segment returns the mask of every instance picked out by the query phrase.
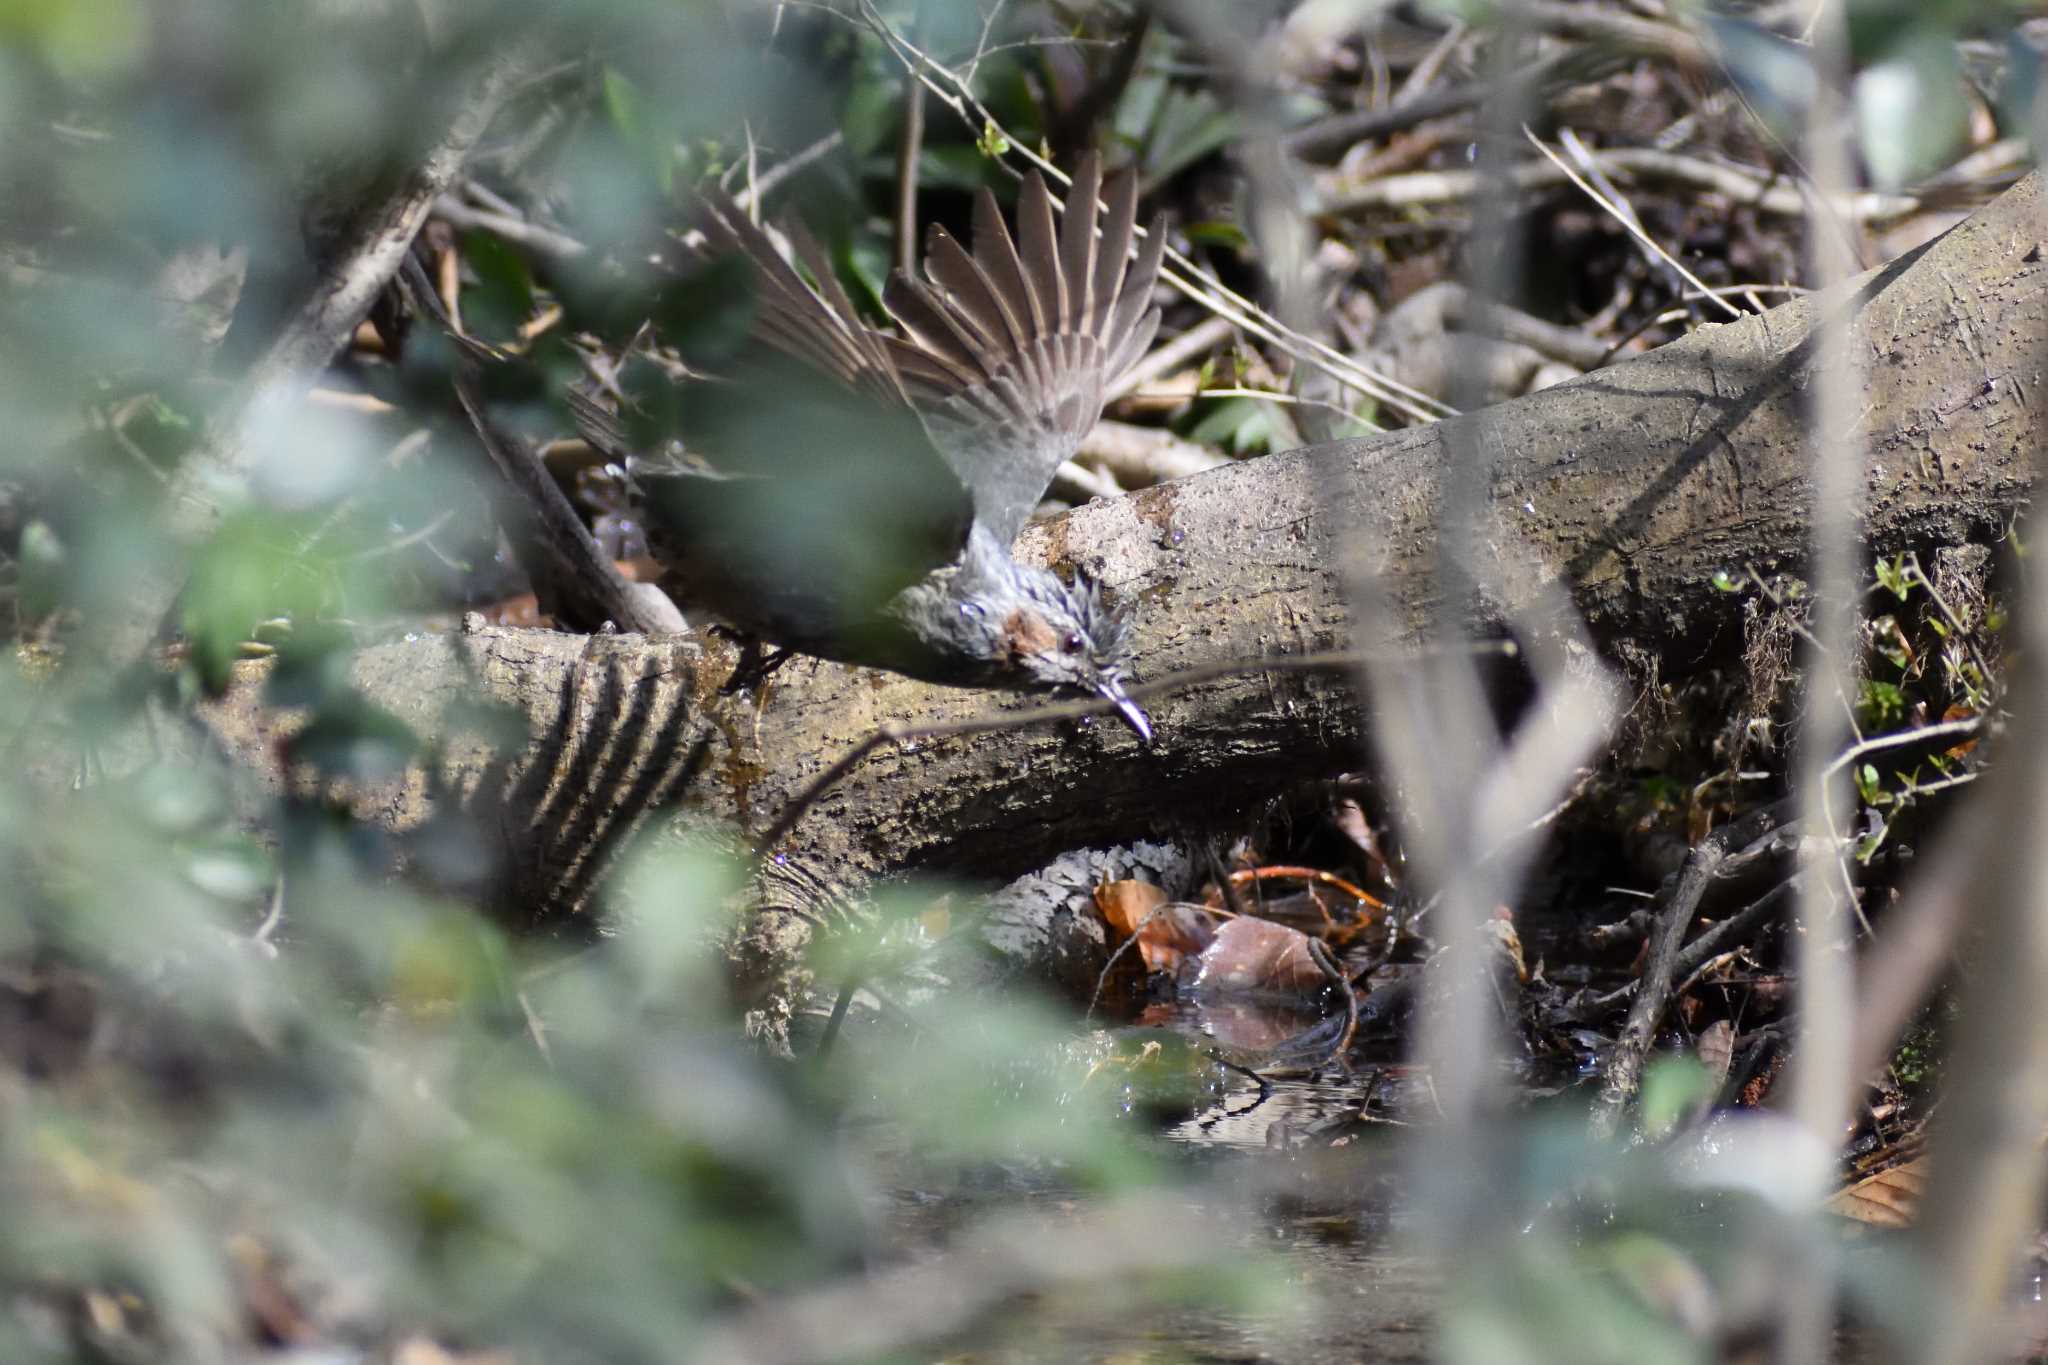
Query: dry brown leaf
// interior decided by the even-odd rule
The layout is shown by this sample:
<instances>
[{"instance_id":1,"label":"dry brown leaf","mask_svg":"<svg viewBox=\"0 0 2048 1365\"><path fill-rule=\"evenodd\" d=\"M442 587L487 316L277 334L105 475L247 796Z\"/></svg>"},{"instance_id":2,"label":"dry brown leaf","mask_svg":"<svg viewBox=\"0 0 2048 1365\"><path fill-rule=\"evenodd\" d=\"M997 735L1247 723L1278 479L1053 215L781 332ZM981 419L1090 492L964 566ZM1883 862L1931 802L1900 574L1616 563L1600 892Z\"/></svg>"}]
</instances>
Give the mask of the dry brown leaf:
<instances>
[{"instance_id":1,"label":"dry brown leaf","mask_svg":"<svg viewBox=\"0 0 2048 1365\"><path fill-rule=\"evenodd\" d=\"M1942 722L1948 722L1972 719L1978 714L1976 710L1960 703L1955 703L1946 708L1941 717ZM1964 758L1975 748L1978 742L1973 736L1943 751L1946 757L1956 759Z\"/></svg>"},{"instance_id":2,"label":"dry brown leaf","mask_svg":"<svg viewBox=\"0 0 2048 1365\"><path fill-rule=\"evenodd\" d=\"M1257 991L1305 994L1321 987L1327 980L1308 951L1309 938L1296 929L1262 920L1242 917L1228 921L1217 931L1214 942L1203 954L1197 987L1205 992L1227 994Z\"/></svg>"},{"instance_id":3,"label":"dry brown leaf","mask_svg":"<svg viewBox=\"0 0 2048 1365\"><path fill-rule=\"evenodd\" d=\"M1725 1082L1731 1068L1733 1056L1734 1031L1731 1023L1725 1019L1717 1021L1702 1032L1695 1045L1695 1054L1716 1087Z\"/></svg>"},{"instance_id":4,"label":"dry brown leaf","mask_svg":"<svg viewBox=\"0 0 2048 1365\"><path fill-rule=\"evenodd\" d=\"M1512 911L1504 905L1498 907L1487 923L1486 930L1499 954L1513 968L1517 981L1524 983L1529 982L1529 974L1518 933L1514 925Z\"/></svg>"},{"instance_id":5,"label":"dry brown leaf","mask_svg":"<svg viewBox=\"0 0 2048 1365\"><path fill-rule=\"evenodd\" d=\"M1134 937L1147 970L1176 973L1186 959L1202 952L1215 938L1215 913L1198 905L1168 902L1164 891L1152 884L1134 879L1098 885L1093 894L1096 906L1119 940Z\"/></svg>"},{"instance_id":6,"label":"dry brown leaf","mask_svg":"<svg viewBox=\"0 0 2048 1365\"><path fill-rule=\"evenodd\" d=\"M1094 889L1093 898L1099 913L1120 938L1127 938L1137 934L1147 915L1167 903L1168 897L1162 888L1141 880L1127 879L1100 884Z\"/></svg>"},{"instance_id":7,"label":"dry brown leaf","mask_svg":"<svg viewBox=\"0 0 2048 1365\"><path fill-rule=\"evenodd\" d=\"M1183 958L1198 955L1208 948L1216 938L1218 921L1215 913L1205 907L1188 903L1175 903L1154 914L1138 935L1141 951L1154 970L1177 971Z\"/></svg>"},{"instance_id":8,"label":"dry brown leaf","mask_svg":"<svg viewBox=\"0 0 2048 1365\"><path fill-rule=\"evenodd\" d=\"M1826 1208L1831 1212L1854 1221L1877 1227L1904 1228L1912 1225L1927 1183L1927 1157L1920 1156L1867 1177L1841 1190L1827 1201Z\"/></svg>"}]
</instances>

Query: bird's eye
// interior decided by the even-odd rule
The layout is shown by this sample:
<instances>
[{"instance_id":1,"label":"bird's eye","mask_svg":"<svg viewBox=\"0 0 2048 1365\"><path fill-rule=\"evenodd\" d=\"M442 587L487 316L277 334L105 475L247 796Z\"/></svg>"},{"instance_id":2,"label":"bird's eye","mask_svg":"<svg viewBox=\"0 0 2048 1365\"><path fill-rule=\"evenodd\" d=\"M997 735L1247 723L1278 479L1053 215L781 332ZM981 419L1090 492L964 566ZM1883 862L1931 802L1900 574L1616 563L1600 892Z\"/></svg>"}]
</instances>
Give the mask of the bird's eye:
<instances>
[{"instance_id":1,"label":"bird's eye","mask_svg":"<svg viewBox=\"0 0 2048 1365\"><path fill-rule=\"evenodd\" d=\"M1067 653L1079 653L1082 649L1085 642L1081 632L1071 632L1065 637L1064 646Z\"/></svg>"}]
</instances>

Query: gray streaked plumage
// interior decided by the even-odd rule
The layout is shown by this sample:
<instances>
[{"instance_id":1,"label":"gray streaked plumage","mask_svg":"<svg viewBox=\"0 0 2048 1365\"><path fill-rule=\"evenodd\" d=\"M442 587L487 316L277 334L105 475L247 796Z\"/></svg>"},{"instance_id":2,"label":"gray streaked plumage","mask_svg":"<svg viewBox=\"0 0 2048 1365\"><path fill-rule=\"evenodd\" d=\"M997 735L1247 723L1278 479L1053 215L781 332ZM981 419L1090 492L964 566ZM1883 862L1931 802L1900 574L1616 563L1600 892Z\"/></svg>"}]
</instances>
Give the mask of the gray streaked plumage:
<instances>
[{"instance_id":1,"label":"gray streaked plumage","mask_svg":"<svg viewBox=\"0 0 2048 1365\"><path fill-rule=\"evenodd\" d=\"M863 326L821 247L799 227L788 234L809 283L728 198L709 197L702 222L708 256L746 262L755 306L748 342L715 379L685 386L657 435L678 437L697 465L637 463L651 542L691 596L770 643L957 686L1084 690L1109 697L1143 737L1150 725L1123 693L1129 629L1085 576L1072 583L1011 558L1010 544L1054 475L1099 417L1105 390L1149 345L1160 319L1149 304L1165 241L1156 224L1133 265L1136 183L1128 173L1111 182L1099 237L1093 208L1103 191L1099 163L1091 155L1077 173L1064 223L1055 230L1050 193L1035 172L1023 184L1014 239L988 190L977 196L971 253L938 226L929 233L924 280L893 275L883 297L907 333L901 338ZM595 445L617 452L629 444L617 419L584 398L577 419ZM648 423L627 422L645 443Z\"/></svg>"}]
</instances>

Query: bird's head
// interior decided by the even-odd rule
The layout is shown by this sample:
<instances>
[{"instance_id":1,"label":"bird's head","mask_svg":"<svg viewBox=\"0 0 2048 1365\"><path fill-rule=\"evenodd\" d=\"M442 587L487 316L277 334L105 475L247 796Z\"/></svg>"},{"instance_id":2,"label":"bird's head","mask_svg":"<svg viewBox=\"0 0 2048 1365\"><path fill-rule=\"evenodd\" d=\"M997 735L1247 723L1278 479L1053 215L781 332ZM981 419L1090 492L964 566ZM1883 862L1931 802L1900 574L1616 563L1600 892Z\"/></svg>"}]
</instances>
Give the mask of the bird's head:
<instances>
[{"instance_id":1,"label":"bird's head","mask_svg":"<svg viewBox=\"0 0 2048 1365\"><path fill-rule=\"evenodd\" d=\"M1120 718L1145 742L1151 741L1150 719L1124 688L1131 644L1128 623L1105 599L1097 582L1082 574L1071 583L1044 569L1009 562L992 582L984 582L961 599L959 606L995 676L1007 684L1031 689L1079 692L1112 701Z\"/></svg>"}]
</instances>

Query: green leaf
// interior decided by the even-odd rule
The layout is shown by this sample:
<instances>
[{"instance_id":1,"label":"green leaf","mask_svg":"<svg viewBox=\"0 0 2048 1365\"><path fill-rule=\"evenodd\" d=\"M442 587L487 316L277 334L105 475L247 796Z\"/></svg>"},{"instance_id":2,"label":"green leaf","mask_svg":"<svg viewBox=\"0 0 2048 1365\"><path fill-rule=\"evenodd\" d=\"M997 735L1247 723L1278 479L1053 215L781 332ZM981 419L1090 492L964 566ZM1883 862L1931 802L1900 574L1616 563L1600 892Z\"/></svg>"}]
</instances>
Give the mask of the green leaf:
<instances>
[{"instance_id":1,"label":"green leaf","mask_svg":"<svg viewBox=\"0 0 2048 1365\"><path fill-rule=\"evenodd\" d=\"M167 835L188 835L217 823L227 814L226 798L216 778L201 769L161 761L137 774L130 784L128 793L134 812L147 827Z\"/></svg>"},{"instance_id":2,"label":"green leaf","mask_svg":"<svg viewBox=\"0 0 2048 1365\"><path fill-rule=\"evenodd\" d=\"M900 87L883 79L863 79L854 81L839 119L847 147L856 157L865 158L883 149L897 125Z\"/></svg>"},{"instance_id":3,"label":"green leaf","mask_svg":"<svg viewBox=\"0 0 2048 1365\"><path fill-rule=\"evenodd\" d=\"M523 256L500 238L485 231L470 231L462 236L462 259L477 281L462 292L463 325L473 334L485 340L502 344L518 339L519 329L535 314L534 280Z\"/></svg>"},{"instance_id":4,"label":"green leaf","mask_svg":"<svg viewBox=\"0 0 2048 1365\"><path fill-rule=\"evenodd\" d=\"M663 198L674 194L676 169L676 135L634 82L616 68L606 67L603 78L603 94L606 111L622 140L635 149L646 166L652 172Z\"/></svg>"},{"instance_id":5,"label":"green leaf","mask_svg":"<svg viewBox=\"0 0 2048 1365\"><path fill-rule=\"evenodd\" d=\"M1882 558L1876 562L1874 569L1877 583L1902 601L1906 599L1912 585L1903 553L1888 560Z\"/></svg>"},{"instance_id":6,"label":"green leaf","mask_svg":"<svg viewBox=\"0 0 2048 1365\"><path fill-rule=\"evenodd\" d=\"M238 832L227 832L194 845L185 851L183 871L187 880L200 890L220 900L245 903L256 901L268 894L275 885L276 871L271 854L254 839Z\"/></svg>"},{"instance_id":7,"label":"green leaf","mask_svg":"<svg viewBox=\"0 0 2048 1365\"><path fill-rule=\"evenodd\" d=\"M1894 728L1903 721L1907 708L1906 696L1897 685L1875 679L1866 679L1859 690L1857 708L1859 720L1866 730L1884 730Z\"/></svg>"},{"instance_id":8,"label":"green leaf","mask_svg":"<svg viewBox=\"0 0 2048 1365\"><path fill-rule=\"evenodd\" d=\"M75 78L105 77L134 64L141 55L149 31L143 8L133 0L8 0L0 5L0 41L10 46L18 36L34 42L48 61L62 74Z\"/></svg>"},{"instance_id":9,"label":"green leaf","mask_svg":"<svg viewBox=\"0 0 2048 1365\"><path fill-rule=\"evenodd\" d=\"M22 529L16 553L17 610L23 620L38 621L57 609L64 599L69 578L68 556L63 542L54 528L47 522L38 519L28 522Z\"/></svg>"},{"instance_id":10,"label":"green leaf","mask_svg":"<svg viewBox=\"0 0 2048 1365\"><path fill-rule=\"evenodd\" d=\"M285 593L284 580L292 558L290 543L262 518L246 514L231 521L201 550L182 600L182 625L190 644L189 657L208 691L217 694L228 686L231 667L240 656L240 643L248 638L258 620L281 614Z\"/></svg>"},{"instance_id":11,"label":"green leaf","mask_svg":"<svg viewBox=\"0 0 2048 1365\"><path fill-rule=\"evenodd\" d=\"M1896 49L1891 56L1866 68L1854 79L1853 98L1860 148L1874 182L1882 189L1895 190L1941 168L1963 144L1968 130L1969 108L1954 43L1939 32L1921 30Z\"/></svg>"},{"instance_id":12,"label":"green leaf","mask_svg":"<svg viewBox=\"0 0 2048 1365\"><path fill-rule=\"evenodd\" d=\"M1816 90L1816 79L1807 49L1752 22L1710 13L1703 18L1723 66L1747 105L1771 130L1782 137L1796 136L1805 120Z\"/></svg>"},{"instance_id":13,"label":"green leaf","mask_svg":"<svg viewBox=\"0 0 2048 1365\"><path fill-rule=\"evenodd\" d=\"M668 285L654 301L653 317L663 340L674 347L692 367L715 370L745 345L751 333L758 306L753 270L741 257L726 257L708 263L687 278Z\"/></svg>"},{"instance_id":14,"label":"green leaf","mask_svg":"<svg viewBox=\"0 0 2048 1365\"><path fill-rule=\"evenodd\" d=\"M1205 220L1187 224L1184 230L1190 241L1198 244L1218 246L1243 255L1250 250L1250 239L1238 224L1225 220Z\"/></svg>"},{"instance_id":15,"label":"green leaf","mask_svg":"<svg viewBox=\"0 0 2048 1365\"><path fill-rule=\"evenodd\" d=\"M612 67L606 67L601 81L606 112L615 128L629 141L639 141L645 133L644 103L638 90L630 78Z\"/></svg>"},{"instance_id":16,"label":"green leaf","mask_svg":"<svg viewBox=\"0 0 2048 1365\"><path fill-rule=\"evenodd\" d=\"M1237 112L1208 90L1192 90L1170 85L1161 97L1153 119L1140 141L1142 163L1147 181L1157 183L1171 178L1176 172L1231 144L1243 134L1244 126Z\"/></svg>"},{"instance_id":17,"label":"green leaf","mask_svg":"<svg viewBox=\"0 0 2048 1365\"><path fill-rule=\"evenodd\" d=\"M1686 794L1684 784L1667 775L1653 774L1640 779L1637 784L1641 798L1655 808L1668 811L1680 809L1684 803Z\"/></svg>"},{"instance_id":18,"label":"green leaf","mask_svg":"<svg viewBox=\"0 0 2048 1365\"><path fill-rule=\"evenodd\" d=\"M1643 1080L1639 1110L1644 1133L1653 1141L1666 1135L1693 1109L1711 1100L1715 1086L1705 1067L1692 1056L1669 1056L1658 1059L1649 1066Z\"/></svg>"},{"instance_id":19,"label":"green leaf","mask_svg":"<svg viewBox=\"0 0 2048 1365\"><path fill-rule=\"evenodd\" d=\"M1233 397L1218 401L1214 409L1198 421L1188 433L1190 439L1201 443L1223 446L1237 453L1269 446L1277 434L1276 425L1267 403L1246 397Z\"/></svg>"},{"instance_id":20,"label":"green leaf","mask_svg":"<svg viewBox=\"0 0 2048 1365\"><path fill-rule=\"evenodd\" d=\"M310 763L324 774L368 784L390 780L399 775L422 748L418 737L396 716L359 698L350 698L323 709L287 746L292 760Z\"/></svg>"}]
</instances>

